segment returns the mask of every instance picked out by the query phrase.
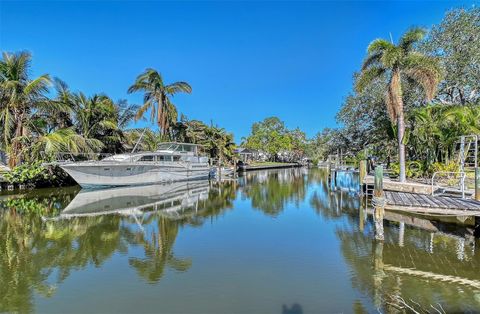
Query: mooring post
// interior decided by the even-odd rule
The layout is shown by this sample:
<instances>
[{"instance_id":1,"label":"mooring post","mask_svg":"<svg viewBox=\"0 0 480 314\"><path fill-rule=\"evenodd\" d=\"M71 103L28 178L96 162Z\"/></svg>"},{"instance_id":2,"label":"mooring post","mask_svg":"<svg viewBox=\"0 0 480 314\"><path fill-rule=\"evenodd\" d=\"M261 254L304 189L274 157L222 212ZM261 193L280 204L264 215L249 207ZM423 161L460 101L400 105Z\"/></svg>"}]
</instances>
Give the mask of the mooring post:
<instances>
[{"instance_id":1,"label":"mooring post","mask_svg":"<svg viewBox=\"0 0 480 314\"><path fill-rule=\"evenodd\" d=\"M234 168L233 173L233 177L234 179L237 175L237 160L235 157L233 160L234 164L233 166Z\"/></svg>"},{"instance_id":2,"label":"mooring post","mask_svg":"<svg viewBox=\"0 0 480 314\"><path fill-rule=\"evenodd\" d=\"M366 208L365 210L363 204L364 201L362 197L362 205L359 209L359 229L362 233L364 231L365 215Z\"/></svg>"},{"instance_id":3,"label":"mooring post","mask_svg":"<svg viewBox=\"0 0 480 314\"><path fill-rule=\"evenodd\" d=\"M373 289L374 287L373 296L373 301L378 310L382 307L383 300L382 293L382 283L385 276L383 257L383 249L384 243L381 241L374 241L372 245L373 255Z\"/></svg>"},{"instance_id":4,"label":"mooring post","mask_svg":"<svg viewBox=\"0 0 480 314\"><path fill-rule=\"evenodd\" d=\"M475 200L480 201L480 168L478 167L476 167L475 170Z\"/></svg>"},{"instance_id":5,"label":"mooring post","mask_svg":"<svg viewBox=\"0 0 480 314\"><path fill-rule=\"evenodd\" d=\"M374 189L374 210L375 232L375 239L383 241L384 239L384 230L383 226L384 210L385 201L384 197L383 184L383 166L375 166Z\"/></svg>"},{"instance_id":6,"label":"mooring post","mask_svg":"<svg viewBox=\"0 0 480 314\"><path fill-rule=\"evenodd\" d=\"M364 181L366 176L367 170L367 161L365 160L361 160L359 164L359 178L360 190L363 194L363 189Z\"/></svg>"}]
</instances>

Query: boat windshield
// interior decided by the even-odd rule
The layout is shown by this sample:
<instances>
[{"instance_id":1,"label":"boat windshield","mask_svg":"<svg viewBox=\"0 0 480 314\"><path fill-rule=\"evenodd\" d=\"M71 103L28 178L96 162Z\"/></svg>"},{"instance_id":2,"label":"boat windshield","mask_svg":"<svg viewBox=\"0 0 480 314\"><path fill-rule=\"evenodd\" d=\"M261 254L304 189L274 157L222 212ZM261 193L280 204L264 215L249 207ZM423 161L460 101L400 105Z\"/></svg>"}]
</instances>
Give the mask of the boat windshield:
<instances>
[{"instance_id":1,"label":"boat windshield","mask_svg":"<svg viewBox=\"0 0 480 314\"><path fill-rule=\"evenodd\" d=\"M197 145L193 144L173 143L163 143L159 145L158 150L167 150L179 152L191 152L195 153Z\"/></svg>"},{"instance_id":2,"label":"boat windshield","mask_svg":"<svg viewBox=\"0 0 480 314\"><path fill-rule=\"evenodd\" d=\"M119 155L114 155L103 159L103 161L124 161L131 158L131 156L130 155L122 154L117 154Z\"/></svg>"},{"instance_id":3,"label":"boat windshield","mask_svg":"<svg viewBox=\"0 0 480 314\"><path fill-rule=\"evenodd\" d=\"M164 143L159 145L158 150L176 150L177 146L178 146L177 144L169 143Z\"/></svg>"}]
</instances>

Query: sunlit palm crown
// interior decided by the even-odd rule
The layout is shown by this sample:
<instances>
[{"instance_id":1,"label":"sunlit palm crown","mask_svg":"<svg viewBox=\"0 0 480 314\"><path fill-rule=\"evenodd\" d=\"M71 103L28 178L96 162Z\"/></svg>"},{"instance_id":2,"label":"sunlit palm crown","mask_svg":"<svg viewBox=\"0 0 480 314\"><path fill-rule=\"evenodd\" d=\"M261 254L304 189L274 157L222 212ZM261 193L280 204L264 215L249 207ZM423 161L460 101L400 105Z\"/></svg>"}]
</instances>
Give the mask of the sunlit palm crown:
<instances>
[{"instance_id":1,"label":"sunlit palm crown","mask_svg":"<svg viewBox=\"0 0 480 314\"><path fill-rule=\"evenodd\" d=\"M45 74L31 81L28 76L31 58L30 54L26 52L21 52L15 54L3 53L3 58L0 62L0 122L3 127L3 141L8 144L11 142L15 130L20 133L19 135L24 135L28 134L28 130L23 127L26 122L28 112L35 108L44 107L47 99L45 95L48 91L48 87L51 81L49 76Z\"/></svg>"},{"instance_id":2,"label":"sunlit palm crown","mask_svg":"<svg viewBox=\"0 0 480 314\"><path fill-rule=\"evenodd\" d=\"M430 101L434 97L437 86L441 78L441 70L437 59L422 54L415 50L415 46L425 37L425 31L420 28L412 28L403 35L397 45L383 39L377 39L370 43L367 50L368 54L363 64L361 73L356 82L356 89L360 92L364 90L366 86L376 80L382 80L387 84L386 103L391 120L395 123L397 115L403 111L403 107L401 81L403 77L412 81L421 86L425 94L426 101Z\"/></svg>"},{"instance_id":3,"label":"sunlit palm crown","mask_svg":"<svg viewBox=\"0 0 480 314\"><path fill-rule=\"evenodd\" d=\"M169 97L181 92L191 93L192 89L188 83L181 81L166 85L164 84L163 79L160 73L153 69L149 68L146 71L139 75L134 83L128 90L129 93L144 91L144 103L137 112L136 119L142 118L146 111L150 110L150 117L151 121L156 121L163 135L177 120L178 116L175 105L171 101Z\"/></svg>"}]
</instances>

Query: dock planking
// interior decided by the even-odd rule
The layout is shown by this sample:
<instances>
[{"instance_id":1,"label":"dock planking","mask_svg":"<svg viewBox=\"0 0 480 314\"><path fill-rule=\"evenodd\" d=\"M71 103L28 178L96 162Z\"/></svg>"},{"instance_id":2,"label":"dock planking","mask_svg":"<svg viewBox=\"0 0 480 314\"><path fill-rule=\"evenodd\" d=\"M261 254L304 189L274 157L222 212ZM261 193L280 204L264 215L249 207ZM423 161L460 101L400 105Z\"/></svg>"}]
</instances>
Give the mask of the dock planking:
<instances>
[{"instance_id":1,"label":"dock planking","mask_svg":"<svg viewBox=\"0 0 480 314\"><path fill-rule=\"evenodd\" d=\"M459 211L463 212L468 211L473 215L480 215L480 202L472 199L463 199L445 196L436 196L421 194L410 193L390 191L385 191L386 209L396 209L400 210L409 208L418 211L425 209L426 212L431 211L442 213L442 210L446 210L458 212Z\"/></svg>"}]
</instances>

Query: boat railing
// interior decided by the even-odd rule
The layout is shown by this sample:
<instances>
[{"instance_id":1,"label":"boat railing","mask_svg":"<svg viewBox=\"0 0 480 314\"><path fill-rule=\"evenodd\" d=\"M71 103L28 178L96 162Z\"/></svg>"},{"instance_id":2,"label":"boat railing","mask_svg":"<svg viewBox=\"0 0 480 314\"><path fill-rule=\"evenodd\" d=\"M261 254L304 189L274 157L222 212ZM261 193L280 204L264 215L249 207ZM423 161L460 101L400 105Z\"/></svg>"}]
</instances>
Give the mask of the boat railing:
<instances>
[{"instance_id":1,"label":"boat railing","mask_svg":"<svg viewBox=\"0 0 480 314\"><path fill-rule=\"evenodd\" d=\"M451 192L449 193L460 192L463 199L465 197L466 183L466 173L462 171L438 171L433 173L431 181L432 195L439 191L442 193Z\"/></svg>"},{"instance_id":2,"label":"boat railing","mask_svg":"<svg viewBox=\"0 0 480 314\"><path fill-rule=\"evenodd\" d=\"M51 162L58 163L76 162L83 161L97 161L101 160L110 156L112 156L112 154L106 153L92 153L64 152L59 152L55 154L54 153L53 159L51 155L48 159L44 156L47 161L49 159L53 161Z\"/></svg>"}]
</instances>

